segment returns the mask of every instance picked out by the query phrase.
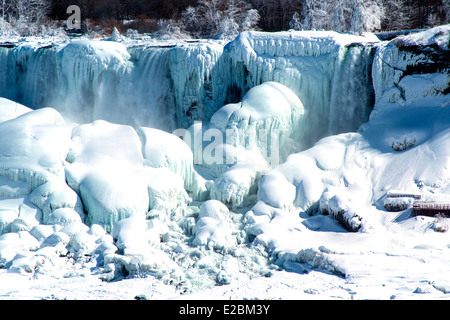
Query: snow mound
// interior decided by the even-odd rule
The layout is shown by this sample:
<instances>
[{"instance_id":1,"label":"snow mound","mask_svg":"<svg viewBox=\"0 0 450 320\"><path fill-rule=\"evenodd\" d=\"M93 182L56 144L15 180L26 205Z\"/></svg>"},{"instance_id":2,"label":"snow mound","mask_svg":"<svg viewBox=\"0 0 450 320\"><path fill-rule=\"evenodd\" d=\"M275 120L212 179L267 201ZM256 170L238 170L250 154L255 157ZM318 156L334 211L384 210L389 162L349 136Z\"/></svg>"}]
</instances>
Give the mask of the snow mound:
<instances>
[{"instance_id":1,"label":"snow mound","mask_svg":"<svg viewBox=\"0 0 450 320\"><path fill-rule=\"evenodd\" d=\"M237 208L246 204L250 196L255 194L260 177L272 166L278 164L296 145L292 142L303 132L303 105L296 95L286 87L274 82L267 82L253 88L244 96L241 103L226 105L213 114L210 123L205 124L197 123L188 130L193 140L190 144L194 154L194 161L211 172L216 178L210 190L210 197L228 204L233 208Z\"/></svg>"},{"instance_id":2,"label":"snow mound","mask_svg":"<svg viewBox=\"0 0 450 320\"><path fill-rule=\"evenodd\" d=\"M33 110L23 105L5 98L0 98L0 107L2 111L0 115L0 122L4 122L15 118L24 114L32 111Z\"/></svg>"},{"instance_id":3,"label":"snow mound","mask_svg":"<svg viewBox=\"0 0 450 320\"><path fill-rule=\"evenodd\" d=\"M193 154L189 147L183 140L172 134L167 133L163 131L151 128L143 127L139 127L137 132L142 142L143 148L144 165L156 168L168 168L174 173L179 175L183 178L186 190L192 193L194 199L202 200L206 200L208 196L207 181L196 172L193 165Z\"/></svg>"},{"instance_id":4,"label":"snow mound","mask_svg":"<svg viewBox=\"0 0 450 320\"><path fill-rule=\"evenodd\" d=\"M66 125L60 114L53 109L47 108L28 112L16 118L0 123L0 197L13 198L27 195L35 188L51 180L64 178L64 169L63 165L70 141L70 126Z\"/></svg>"},{"instance_id":5,"label":"snow mound","mask_svg":"<svg viewBox=\"0 0 450 320\"><path fill-rule=\"evenodd\" d=\"M184 188L184 181L181 176L174 173L167 168L156 168L144 166L143 148L138 134L131 126L119 125L100 120L92 123L75 127L72 133L72 144L67 156L66 174L69 186L79 194L87 213L88 224L99 224L110 231L116 222L135 214L145 216L150 209L168 210L191 201ZM158 154L147 155L157 158ZM144 147L144 151L149 151L149 147ZM146 130L141 128L141 132ZM169 146L166 150L170 150Z\"/></svg>"},{"instance_id":6,"label":"snow mound","mask_svg":"<svg viewBox=\"0 0 450 320\"><path fill-rule=\"evenodd\" d=\"M208 200L201 205L197 221L194 228L195 237L192 242L193 245L200 246L204 245L205 246L212 249L220 249L232 247L236 245L235 239L232 234L231 220L229 216L229 210L222 202L215 200Z\"/></svg>"}]
</instances>

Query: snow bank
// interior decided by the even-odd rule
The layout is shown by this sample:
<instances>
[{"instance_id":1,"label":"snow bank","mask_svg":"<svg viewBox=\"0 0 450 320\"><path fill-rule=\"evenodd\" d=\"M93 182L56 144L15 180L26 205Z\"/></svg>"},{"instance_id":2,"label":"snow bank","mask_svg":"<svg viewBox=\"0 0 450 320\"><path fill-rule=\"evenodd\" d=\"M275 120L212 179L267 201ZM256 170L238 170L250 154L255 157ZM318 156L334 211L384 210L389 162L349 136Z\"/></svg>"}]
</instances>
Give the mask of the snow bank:
<instances>
[{"instance_id":1,"label":"snow bank","mask_svg":"<svg viewBox=\"0 0 450 320\"><path fill-rule=\"evenodd\" d=\"M0 98L0 106L2 111L0 115L0 122L4 122L15 118L19 116L32 111L33 110L23 105L5 98Z\"/></svg>"}]
</instances>

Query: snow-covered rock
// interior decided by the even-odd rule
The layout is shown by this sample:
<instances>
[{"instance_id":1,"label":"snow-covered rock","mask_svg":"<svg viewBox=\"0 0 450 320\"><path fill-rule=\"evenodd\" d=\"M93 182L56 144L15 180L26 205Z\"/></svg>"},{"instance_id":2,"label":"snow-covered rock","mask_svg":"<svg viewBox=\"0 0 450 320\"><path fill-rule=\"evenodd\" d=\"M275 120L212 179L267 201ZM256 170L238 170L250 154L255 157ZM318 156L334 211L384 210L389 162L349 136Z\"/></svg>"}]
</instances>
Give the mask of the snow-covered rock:
<instances>
[{"instance_id":1,"label":"snow-covered rock","mask_svg":"<svg viewBox=\"0 0 450 320\"><path fill-rule=\"evenodd\" d=\"M231 221L228 208L222 203L216 200L208 200L201 205L197 221L194 228L194 232L195 236L192 242L193 245L200 246L205 246L211 249L220 249L229 248L236 245L236 241L232 234Z\"/></svg>"}]
</instances>

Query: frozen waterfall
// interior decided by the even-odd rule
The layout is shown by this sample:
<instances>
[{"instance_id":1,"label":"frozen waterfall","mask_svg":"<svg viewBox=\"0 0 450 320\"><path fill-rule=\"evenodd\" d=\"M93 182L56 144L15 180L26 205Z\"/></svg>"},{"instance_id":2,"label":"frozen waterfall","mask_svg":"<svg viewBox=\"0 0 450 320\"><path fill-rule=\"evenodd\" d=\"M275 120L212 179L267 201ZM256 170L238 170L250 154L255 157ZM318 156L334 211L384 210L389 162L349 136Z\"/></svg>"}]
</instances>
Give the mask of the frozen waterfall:
<instances>
[{"instance_id":1,"label":"frozen waterfall","mask_svg":"<svg viewBox=\"0 0 450 320\"><path fill-rule=\"evenodd\" d=\"M248 90L264 82L273 81L283 84L297 94L305 108L309 135L304 147L309 146L325 135L355 130L367 120L373 104L374 94L371 83L371 69L374 51L373 38L339 34L331 32L282 32L277 35L247 31L228 44L216 41L179 41L117 42L93 40L74 40L62 43L21 43L15 46L0 47L0 96L19 102L32 108L52 107L77 123L87 123L100 119L121 124L150 127L172 131L178 128L187 128L196 121L209 121L212 115L225 104L239 102Z\"/></svg>"}]
</instances>

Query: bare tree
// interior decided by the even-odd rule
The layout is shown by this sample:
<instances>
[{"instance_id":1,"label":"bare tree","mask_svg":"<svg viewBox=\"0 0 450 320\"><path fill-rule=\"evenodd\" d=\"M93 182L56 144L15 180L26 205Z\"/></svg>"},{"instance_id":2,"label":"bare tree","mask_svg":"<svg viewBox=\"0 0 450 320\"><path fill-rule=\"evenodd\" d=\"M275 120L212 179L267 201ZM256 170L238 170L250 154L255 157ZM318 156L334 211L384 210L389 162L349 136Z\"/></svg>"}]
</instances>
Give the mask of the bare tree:
<instances>
[{"instance_id":1,"label":"bare tree","mask_svg":"<svg viewBox=\"0 0 450 320\"><path fill-rule=\"evenodd\" d=\"M10 12L12 7L12 1L2 0L1 5L1 16L3 21L5 21L7 20L7 16Z\"/></svg>"},{"instance_id":2,"label":"bare tree","mask_svg":"<svg viewBox=\"0 0 450 320\"><path fill-rule=\"evenodd\" d=\"M301 28L305 30L332 30L340 32L355 32L353 33L369 32L381 29L381 21L383 13L383 7L381 2L376 0L370 0L366 1L360 0L331 0L327 1L309 0L305 0L302 13L303 19L300 24Z\"/></svg>"},{"instance_id":3,"label":"bare tree","mask_svg":"<svg viewBox=\"0 0 450 320\"><path fill-rule=\"evenodd\" d=\"M48 13L50 8L50 0L1 0L2 20L7 23L17 32L21 35L26 35L35 33L38 28L46 22Z\"/></svg>"},{"instance_id":4,"label":"bare tree","mask_svg":"<svg viewBox=\"0 0 450 320\"><path fill-rule=\"evenodd\" d=\"M241 0L199 0L197 7L189 7L182 13L181 24L185 30L195 37L215 38L230 38L235 36L241 31L249 30L256 26L259 19L259 15L257 11L251 8L248 2Z\"/></svg>"}]
</instances>

